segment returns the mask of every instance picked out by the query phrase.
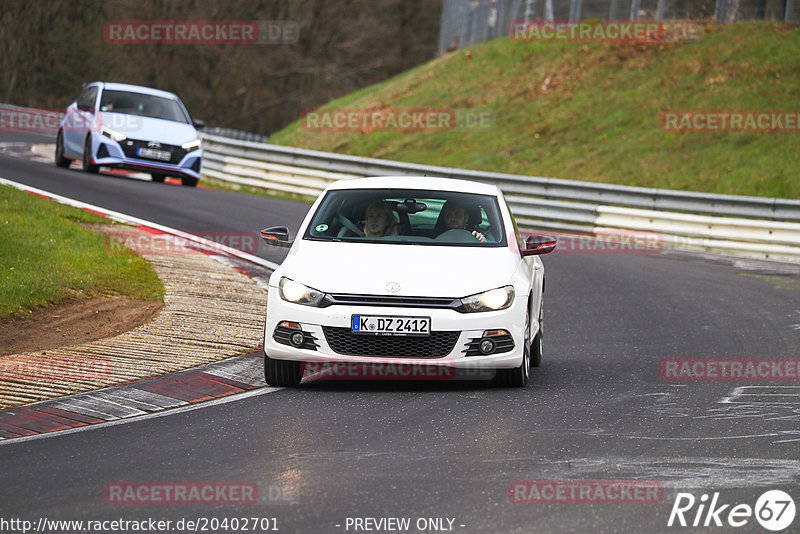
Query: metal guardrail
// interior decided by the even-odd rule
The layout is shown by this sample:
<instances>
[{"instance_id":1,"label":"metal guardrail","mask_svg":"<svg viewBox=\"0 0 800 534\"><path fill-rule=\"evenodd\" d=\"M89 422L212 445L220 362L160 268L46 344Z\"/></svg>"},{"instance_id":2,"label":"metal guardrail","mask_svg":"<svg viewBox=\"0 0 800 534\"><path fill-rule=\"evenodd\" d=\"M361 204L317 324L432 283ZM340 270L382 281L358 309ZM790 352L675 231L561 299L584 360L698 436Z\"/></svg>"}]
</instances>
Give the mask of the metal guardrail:
<instances>
[{"instance_id":1,"label":"metal guardrail","mask_svg":"<svg viewBox=\"0 0 800 534\"><path fill-rule=\"evenodd\" d=\"M326 171L355 176L410 175L456 178L496 184L508 195L537 197L552 200L623 206L660 211L673 211L720 216L751 217L768 220L800 222L800 200L781 199L701 193L617 185L451 168L344 155L276 145L233 140L211 135L203 135L206 152L220 162L227 157ZM552 202L538 204L539 209L553 206Z\"/></svg>"},{"instance_id":2,"label":"metal guardrail","mask_svg":"<svg viewBox=\"0 0 800 534\"><path fill-rule=\"evenodd\" d=\"M501 188L519 224L523 227L596 234L622 232L658 233L669 246L697 250L711 250L731 254L800 262L800 201L796 200L711 194L604 184L458 169L359 157L230 139L204 134L205 159L202 173L210 178L282 192L314 197L336 180L370 176L424 176L463 179L495 184Z\"/></svg>"}]
</instances>

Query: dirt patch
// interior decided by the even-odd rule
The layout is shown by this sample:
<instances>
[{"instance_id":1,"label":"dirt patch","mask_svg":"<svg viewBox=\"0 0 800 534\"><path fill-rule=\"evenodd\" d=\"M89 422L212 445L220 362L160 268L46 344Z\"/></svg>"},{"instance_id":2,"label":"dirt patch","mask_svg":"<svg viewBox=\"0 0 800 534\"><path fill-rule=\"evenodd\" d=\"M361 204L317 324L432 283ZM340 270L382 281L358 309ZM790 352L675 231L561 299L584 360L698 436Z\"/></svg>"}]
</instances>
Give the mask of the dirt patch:
<instances>
[{"instance_id":1,"label":"dirt patch","mask_svg":"<svg viewBox=\"0 0 800 534\"><path fill-rule=\"evenodd\" d=\"M118 297L84 298L73 299L37 310L27 317L0 321L0 356L44 350L84 343L118 335L150 321L165 305L159 302L135 300Z\"/></svg>"}]
</instances>

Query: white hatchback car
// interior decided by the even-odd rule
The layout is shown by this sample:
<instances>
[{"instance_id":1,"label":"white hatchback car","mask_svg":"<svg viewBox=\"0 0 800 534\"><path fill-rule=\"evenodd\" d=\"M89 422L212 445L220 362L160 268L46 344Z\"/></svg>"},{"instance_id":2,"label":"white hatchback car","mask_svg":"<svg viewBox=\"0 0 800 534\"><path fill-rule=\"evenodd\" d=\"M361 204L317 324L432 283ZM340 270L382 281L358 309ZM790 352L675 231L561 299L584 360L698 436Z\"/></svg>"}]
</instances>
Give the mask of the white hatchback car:
<instances>
[{"instance_id":1,"label":"white hatchback car","mask_svg":"<svg viewBox=\"0 0 800 534\"><path fill-rule=\"evenodd\" d=\"M419 177L378 177L339 181L328 187L312 206L292 243L287 226L262 229L261 236L269 244L292 247L283 263L270 277L264 346L266 383L275 386L298 386L307 371L332 366L373 371L352 374L353 378L388 377L409 378L452 377L461 371L486 370L502 386L525 386L529 380L529 369L541 363L544 269L539 255L552 251L557 244L554 238L533 235L523 241L501 191L496 186L454 179ZM385 374L371 366L403 366L404 371Z\"/></svg>"},{"instance_id":2,"label":"white hatchback car","mask_svg":"<svg viewBox=\"0 0 800 534\"><path fill-rule=\"evenodd\" d=\"M154 182L163 182L167 176L179 177L185 186L196 186L200 177L203 151L197 129L203 126L201 121L192 121L185 107L176 95L160 90L127 84L95 82L85 86L76 101L69 106L59 128L56 141L55 164L61 167L69 167L72 160L80 160L84 171L96 173L101 166L121 168L150 173Z\"/></svg>"}]
</instances>

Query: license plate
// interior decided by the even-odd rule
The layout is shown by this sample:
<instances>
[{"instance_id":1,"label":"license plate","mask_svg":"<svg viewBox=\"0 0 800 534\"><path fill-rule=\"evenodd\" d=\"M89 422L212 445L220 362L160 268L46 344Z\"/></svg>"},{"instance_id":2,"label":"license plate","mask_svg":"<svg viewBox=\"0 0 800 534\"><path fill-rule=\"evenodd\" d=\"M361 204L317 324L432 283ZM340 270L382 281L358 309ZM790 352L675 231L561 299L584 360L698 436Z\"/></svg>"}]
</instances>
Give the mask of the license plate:
<instances>
[{"instance_id":1,"label":"license plate","mask_svg":"<svg viewBox=\"0 0 800 534\"><path fill-rule=\"evenodd\" d=\"M137 149L137 155L143 158L154 159L164 161L169 161L171 158L171 153L168 151L154 149L141 147Z\"/></svg>"},{"instance_id":2,"label":"license plate","mask_svg":"<svg viewBox=\"0 0 800 534\"><path fill-rule=\"evenodd\" d=\"M374 335L397 336L429 336L431 320L429 317L409 317L387 316L370 316L353 315L351 327L353 333L358 334Z\"/></svg>"}]
</instances>

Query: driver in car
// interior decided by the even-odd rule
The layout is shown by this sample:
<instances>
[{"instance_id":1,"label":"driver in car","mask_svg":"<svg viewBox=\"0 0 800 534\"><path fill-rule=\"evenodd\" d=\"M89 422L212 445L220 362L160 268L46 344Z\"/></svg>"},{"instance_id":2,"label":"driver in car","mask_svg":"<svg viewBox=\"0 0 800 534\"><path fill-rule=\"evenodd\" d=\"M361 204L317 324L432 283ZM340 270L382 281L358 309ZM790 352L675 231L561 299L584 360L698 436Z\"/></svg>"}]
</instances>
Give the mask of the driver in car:
<instances>
[{"instance_id":1,"label":"driver in car","mask_svg":"<svg viewBox=\"0 0 800 534\"><path fill-rule=\"evenodd\" d=\"M442 210L442 216L445 226L445 231L458 229L469 230L469 214L467 209L463 206L451 200L446 202ZM487 242L486 236L476 230L472 230L471 233L477 240L483 243Z\"/></svg>"},{"instance_id":2,"label":"driver in car","mask_svg":"<svg viewBox=\"0 0 800 534\"><path fill-rule=\"evenodd\" d=\"M397 235L397 223L391 205L385 202L377 202L370 205L366 210L364 232L365 236L370 238Z\"/></svg>"}]
</instances>

